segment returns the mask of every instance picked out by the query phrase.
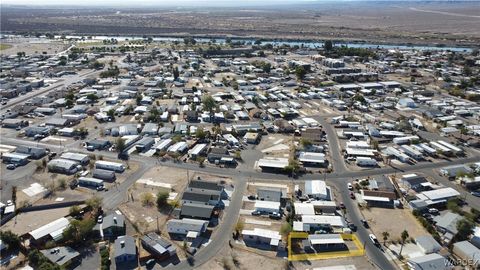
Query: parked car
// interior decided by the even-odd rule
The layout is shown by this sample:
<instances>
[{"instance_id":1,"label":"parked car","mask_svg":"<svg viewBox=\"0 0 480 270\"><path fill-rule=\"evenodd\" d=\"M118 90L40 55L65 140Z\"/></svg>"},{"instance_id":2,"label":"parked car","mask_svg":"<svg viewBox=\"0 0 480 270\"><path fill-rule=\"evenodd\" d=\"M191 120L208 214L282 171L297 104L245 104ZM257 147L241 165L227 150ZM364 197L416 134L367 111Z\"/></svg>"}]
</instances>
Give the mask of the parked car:
<instances>
[{"instance_id":1,"label":"parked car","mask_svg":"<svg viewBox=\"0 0 480 270\"><path fill-rule=\"evenodd\" d=\"M375 246L380 247L380 244L375 235L371 234L369 234L369 237L372 242Z\"/></svg>"},{"instance_id":2,"label":"parked car","mask_svg":"<svg viewBox=\"0 0 480 270\"><path fill-rule=\"evenodd\" d=\"M13 205L13 202L11 200L7 200L6 205L9 206Z\"/></svg>"},{"instance_id":3,"label":"parked car","mask_svg":"<svg viewBox=\"0 0 480 270\"><path fill-rule=\"evenodd\" d=\"M6 169L13 170L17 167L16 164L9 164L5 167L8 168Z\"/></svg>"},{"instance_id":4,"label":"parked car","mask_svg":"<svg viewBox=\"0 0 480 270\"><path fill-rule=\"evenodd\" d=\"M439 214L439 210L435 208L429 208L428 211L428 213L433 214L431 215L435 215Z\"/></svg>"},{"instance_id":5,"label":"parked car","mask_svg":"<svg viewBox=\"0 0 480 270\"><path fill-rule=\"evenodd\" d=\"M256 200L256 196L254 195L249 195L248 198L250 200Z\"/></svg>"},{"instance_id":6,"label":"parked car","mask_svg":"<svg viewBox=\"0 0 480 270\"><path fill-rule=\"evenodd\" d=\"M274 212L270 214L269 213L269 218L273 219L280 220L282 216L280 213Z\"/></svg>"},{"instance_id":7,"label":"parked car","mask_svg":"<svg viewBox=\"0 0 480 270\"><path fill-rule=\"evenodd\" d=\"M355 194L352 192L350 192L350 197L351 199L355 199Z\"/></svg>"},{"instance_id":8,"label":"parked car","mask_svg":"<svg viewBox=\"0 0 480 270\"><path fill-rule=\"evenodd\" d=\"M369 228L369 225L367 221L363 219L361 219L361 221L362 225L366 228Z\"/></svg>"},{"instance_id":9,"label":"parked car","mask_svg":"<svg viewBox=\"0 0 480 270\"><path fill-rule=\"evenodd\" d=\"M194 247L188 247L187 249L187 253L191 254L189 255L194 255L197 251L198 250Z\"/></svg>"},{"instance_id":10,"label":"parked car","mask_svg":"<svg viewBox=\"0 0 480 270\"><path fill-rule=\"evenodd\" d=\"M259 211L253 211L251 214L254 216L259 216L263 214Z\"/></svg>"},{"instance_id":11,"label":"parked car","mask_svg":"<svg viewBox=\"0 0 480 270\"><path fill-rule=\"evenodd\" d=\"M356 225L352 223L348 223L348 227L351 231L355 232L357 230L357 226Z\"/></svg>"},{"instance_id":12,"label":"parked car","mask_svg":"<svg viewBox=\"0 0 480 270\"><path fill-rule=\"evenodd\" d=\"M103 215L99 215L97 219L97 223L103 223Z\"/></svg>"},{"instance_id":13,"label":"parked car","mask_svg":"<svg viewBox=\"0 0 480 270\"><path fill-rule=\"evenodd\" d=\"M348 190L353 190L353 185L351 183L347 183Z\"/></svg>"},{"instance_id":14,"label":"parked car","mask_svg":"<svg viewBox=\"0 0 480 270\"><path fill-rule=\"evenodd\" d=\"M431 221L429 220L433 220L433 218L431 214L427 213L423 214L422 217L426 218L424 219Z\"/></svg>"},{"instance_id":15,"label":"parked car","mask_svg":"<svg viewBox=\"0 0 480 270\"><path fill-rule=\"evenodd\" d=\"M340 208L343 209L345 209L346 208L343 202L340 203Z\"/></svg>"},{"instance_id":16,"label":"parked car","mask_svg":"<svg viewBox=\"0 0 480 270\"><path fill-rule=\"evenodd\" d=\"M151 269L152 268L154 267L156 263L155 259L150 259L148 260L147 260L145 264L147 268Z\"/></svg>"}]
</instances>

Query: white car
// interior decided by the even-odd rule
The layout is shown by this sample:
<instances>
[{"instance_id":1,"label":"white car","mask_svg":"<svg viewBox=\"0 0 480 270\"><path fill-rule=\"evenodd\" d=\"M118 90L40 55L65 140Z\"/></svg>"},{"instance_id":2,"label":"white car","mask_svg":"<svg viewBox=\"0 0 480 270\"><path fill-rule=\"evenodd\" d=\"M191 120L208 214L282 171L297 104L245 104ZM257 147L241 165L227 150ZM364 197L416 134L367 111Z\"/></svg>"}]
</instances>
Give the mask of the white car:
<instances>
[{"instance_id":1,"label":"white car","mask_svg":"<svg viewBox=\"0 0 480 270\"><path fill-rule=\"evenodd\" d=\"M6 206L10 206L14 204L13 203L11 200L7 200L6 204L8 205Z\"/></svg>"},{"instance_id":2,"label":"white car","mask_svg":"<svg viewBox=\"0 0 480 270\"><path fill-rule=\"evenodd\" d=\"M353 187L351 183L347 183L348 190L353 190Z\"/></svg>"},{"instance_id":3,"label":"white car","mask_svg":"<svg viewBox=\"0 0 480 270\"><path fill-rule=\"evenodd\" d=\"M372 242L375 246L380 246L380 244L375 235L373 234L369 234L369 237Z\"/></svg>"}]
</instances>

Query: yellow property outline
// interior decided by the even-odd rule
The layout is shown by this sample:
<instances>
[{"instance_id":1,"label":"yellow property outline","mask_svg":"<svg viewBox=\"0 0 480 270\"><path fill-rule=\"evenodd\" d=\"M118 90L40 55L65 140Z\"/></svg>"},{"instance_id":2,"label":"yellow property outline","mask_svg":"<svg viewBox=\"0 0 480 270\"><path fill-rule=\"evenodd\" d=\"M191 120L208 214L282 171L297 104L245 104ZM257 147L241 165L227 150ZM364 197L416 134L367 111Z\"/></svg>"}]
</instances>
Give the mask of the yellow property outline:
<instances>
[{"instance_id":1,"label":"yellow property outline","mask_svg":"<svg viewBox=\"0 0 480 270\"><path fill-rule=\"evenodd\" d=\"M330 259L335 258L349 257L358 256L362 256L365 254L365 250L363 246L358 239L354 234L340 234L343 240L349 240L353 241L357 249L356 250L340 251L325 252L314 254L293 254L291 249L292 245L291 239L308 239L308 233L304 232L290 232L288 236L288 260L291 261L316 260Z\"/></svg>"}]
</instances>

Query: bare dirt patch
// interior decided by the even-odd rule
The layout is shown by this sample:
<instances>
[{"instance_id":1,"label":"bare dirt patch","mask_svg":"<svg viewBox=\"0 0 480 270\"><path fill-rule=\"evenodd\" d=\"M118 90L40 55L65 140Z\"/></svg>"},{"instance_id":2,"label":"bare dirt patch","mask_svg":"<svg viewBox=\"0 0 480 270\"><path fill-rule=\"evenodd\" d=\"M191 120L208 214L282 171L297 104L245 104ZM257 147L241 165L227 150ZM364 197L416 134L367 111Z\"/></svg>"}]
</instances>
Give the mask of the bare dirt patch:
<instances>
[{"instance_id":1,"label":"bare dirt patch","mask_svg":"<svg viewBox=\"0 0 480 270\"><path fill-rule=\"evenodd\" d=\"M407 209L397 209L375 208L370 208L368 209L362 209L362 213L364 217L368 222L372 230L375 235L380 238L383 232L387 231L390 235L389 239L399 241L401 233L406 229L411 237L415 238L418 236L426 235L429 234L425 230L417 221L410 211Z\"/></svg>"}]
</instances>

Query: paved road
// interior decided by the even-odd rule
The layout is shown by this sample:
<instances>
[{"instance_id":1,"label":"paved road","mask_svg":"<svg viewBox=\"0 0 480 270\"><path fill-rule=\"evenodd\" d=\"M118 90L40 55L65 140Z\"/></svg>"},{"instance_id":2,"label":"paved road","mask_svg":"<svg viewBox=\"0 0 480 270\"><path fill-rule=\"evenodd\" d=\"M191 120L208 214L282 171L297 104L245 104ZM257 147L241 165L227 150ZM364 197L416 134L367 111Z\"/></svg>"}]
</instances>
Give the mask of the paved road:
<instances>
[{"instance_id":1,"label":"paved road","mask_svg":"<svg viewBox=\"0 0 480 270\"><path fill-rule=\"evenodd\" d=\"M178 162L159 162L163 166L195 170L207 173L229 176L234 179L236 187L230 206L226 209L223 221L212 238L212 242L206 247L201 249L195 257L195 266L201 265L213 257L225 244L230 237L241 206L241 201L246 185L247 179L251 179L267 181L293 181L288 176L281 174L265 173L254 171L246 166L241 166L237 169L227 169L208 166L201 168L197 164ZM346 206L349 220L360 225L360 218L357 207L349 198L346 183L353 178L409 172L429 172L433 169L449 165L470 163L480 161L480 157L474 156L466 158L462 158L434 163L420 163L409 166L390 167L354 172L348 171L341 165L336 166L337 170L328 175L329 182L337 187ZM143 174L147 169L157 165L157 160L136 155L132 155L130 160L137 162L140 166L139 170L126 179L118 188L113 188L103 194L105 209L114 209L122 202L126 200L126 192L129 186ZM393 265L388 261L382 251L372 245L368 238L369 231L359 226L358 234L361 241L365 243L368 256L380 269L396 269ZM74 144L63 146L53 145L14 138L3 138L1 143L15 145L35 145L47 147L55 151L72 150L79 152L91 153L83 149L74 149ZM323 179L323 174L316 173L299 176L298 180ZM184 261L177 265L168 267L174 269L194 269ZM95 153L111 159L116 159L116 153L102 151ZM339 145L334 142L329 145ZM337 136L329 136L334 139Z\"/></svg>"},{"instance_id":2,"label":"paved road","mask_svg":"<svg viewBox=\"0 0 480 270\"><path fill-rule=\"evenodd\" d=\"M345 165L343 156L341 152L341 148L336 131L332 125L328 123L326 117L314 117L321 125L327 136L330 154L332 159L332 163L334 172L344 172L348 170Z\"/></svg>"},{"instance_id":3,"label":"paved road","mask_svg":"<svg viewBox=\"0 0 480 270\"><path fill-rule=\"evenodd\" d=\"M350 198L348 189L345 183L351 180L347 178L333 184L337 187L337 189L347 210L346 216L347 216L349 222L354 223L358 228L356 233L358 238L365 246L366 251L367 255L374 264L381 269L384 270L397 269L386 257L383 251L375 246L373 244L369 238L370 231L363 227L361 223L361 215L355 201Z\"/></svg>"},{"instance_id":4,"label":"paved road","mask_svg":"<svg viewBox=\"0 0 480 270\"><path fill-rule=\"evenodd\" d=\"M186 260L176 265L171 265L166 269L193 269L197 266L205 263L217 254L227 243L230 239L238 218L239 212L242 206L242 200L247 184L247 178L241 174L234 178L235 182L235 189L228 207L224 212L223 219L219 226L214 233L210 243L205 247L201 248L195 256L192 264L189 264Z\"/></svg>"},{"instance_id":5,"label":"paved road","mask_svg":"<svg viewBox=\"0 0 480 270\"><path fill-rule=\"evenodd\" d=\"M100 71L93 71L89 71L78 73L80 74L66 76L62 78L58 81L43 89L38 90L33 90L28 93L9 100L8 104L1 106L0 112L3 113L9 108L22 103L36 96L43 95L47 93L66 86L73 84L73 83L81 80L85 77L89 75L95 75L101 72Z\"/></svg>"}]
</instances>

